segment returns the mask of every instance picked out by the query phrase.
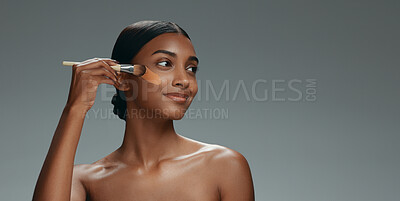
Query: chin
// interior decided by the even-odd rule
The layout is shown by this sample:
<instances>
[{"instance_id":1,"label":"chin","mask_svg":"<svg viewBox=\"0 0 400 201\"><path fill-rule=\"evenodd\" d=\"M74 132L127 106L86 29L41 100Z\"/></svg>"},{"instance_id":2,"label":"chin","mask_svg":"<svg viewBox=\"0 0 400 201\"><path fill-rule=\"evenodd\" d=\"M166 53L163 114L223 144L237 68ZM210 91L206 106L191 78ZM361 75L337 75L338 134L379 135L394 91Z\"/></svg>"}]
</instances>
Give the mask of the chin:
<instances>
[{"instance_id":1,"label":"chin","mask_svg":"<svg viewBox=\"0 0 400 201\"><path fill-rule=\"evenodd\" d=\"M183 115L180 117L171 117L168 119L173 120L180 120L185 116Z\"/></svg>"},{"instance_id":2,"label":"chin","mask_svg":"<svg viewBox=\"0 0 400 201\"><path fill-rule=\"evenodd\" d=\"M164 112L164 117L168 119L175 120L180 120L184 117L185 113L186 110L179 109L171 110L170 109Z\"/></svg>"}]
</instances>

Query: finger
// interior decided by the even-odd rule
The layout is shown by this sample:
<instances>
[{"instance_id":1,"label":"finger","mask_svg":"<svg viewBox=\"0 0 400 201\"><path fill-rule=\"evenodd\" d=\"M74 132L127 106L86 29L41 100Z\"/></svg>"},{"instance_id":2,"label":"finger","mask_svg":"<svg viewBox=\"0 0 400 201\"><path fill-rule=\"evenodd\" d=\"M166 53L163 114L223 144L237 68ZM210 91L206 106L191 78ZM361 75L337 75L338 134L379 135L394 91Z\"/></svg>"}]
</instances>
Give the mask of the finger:
<instances>
[{"instance_id":1,"label":"finger","mask_svg":"<svg viewBox=\"0 0 400 201\"><path fill-rule=\"evenodd\" d=\"M107 62L115 62L111 65L117 65L119 62L113 59L107 58L92 58L81 62L77 62L78 64L78 65L82 66L87 64L96 62L102 60L106 61Z\"/></svg>"},{"instance_id":2,"label":"finger","mask_svg":"<svg viewBox=\"0 0 400 201\"><path fill-rule=\"evenodd\" d=\"M115 75L107 70L103 68L96 68L94 69L90 69L84 70L80 73L88 74L92 76L106 76L115 81L117 81L117 79Z\"/></svg>"},{"instance_id":3,"label":"finger","mask_svg":"<svg viewBox=\"0 0 400 201\"><path fill-rule=\"evenodd\" d=\"M118 61L110 58L96 58L98 59L106 61L106 62L109 61L117 63L120 63Z\"/></svg>"},{"instance_id":4,"label":"finger","mask_svg":"<svg viewBox=\"0 0 400 201\"><path fill-rule=\"evenodd\" d=\"M116 65L120 64L119 63L119 62L113 59L107 58L94 58L94 60L99 61L103 61L107 63L107 64L111 66Z\"/></svg>"},{"instance_id":5,"label":"finger","mask_svg":"<svg viewBox=\"0 0 400 201\"><path fill-rule=\"evenodd\" d=\"M116 71L112 68L110 67L114 65L118 65L118 64L112 61L106 60L98 60L102 63L100 64L109 71L113 73L115 76L116 78L117 76L117 75Z\"/></svg>"},{"instance_id":6,"label":"finger","mask_svg":"<svg viewBox=\"0 0 400 201\"><path fill-rule=\"evenodd\" d=\"M83 65L91 63L98 61L98 58L90 58L92 59L88 59L84 61L80 62L79 63L79 64Z\"/></svg>"},{"instance_id":7,"label":"finger","mask_svg":"<svg viewBox=\"0 0 400 201\"><path fill-rule=\"evenodd\" d=\"M114 85L115 87L119 86L119 83L107 77L101 76L96 76L95 79L98 83L99 84L105 83L106 84Z\"/></svg>"},{"instance_id":8,"label":"finger","mask_svg":"<svg viewBox=\"0 0 400 201\"><path fill-rule=\"evenodd\" d=\"M76 70L81 71L89 69L91 69L99 67L98 62L99 64L98 60L92 59L88 59L90 60L86 60L82 62L79 62L73 66L74 68L75 66Z\"/></svg>"},{"instance_id":9,"label":"finger","mask_svg":"<svg viewBox=\"0 0 400 201\"><path fill-rule=\"evenodd\" d=\"M90 69L100 68L104 68L113 73L115 77L117 76L114 69L112 69L108 63L103 60L95 58L94 59L90 59L80 63L75 67L80 70L77 71L84 71ZM117 65L117 63L111 61L107 61L112 65Z\"/></svg>"},{"instance_id":10,"label":"finger","mask_svg":"<svg viewBox=\"0 0 400 201\"><path fill-rule=\"evenodd\" d=\"M117 63L119 62L115 60L110 58L99 58L95 57L95 58L88 59L84 61L80 62L83 63L88 63L101 60L112 61Z\"/></svg>"}]
</instances>

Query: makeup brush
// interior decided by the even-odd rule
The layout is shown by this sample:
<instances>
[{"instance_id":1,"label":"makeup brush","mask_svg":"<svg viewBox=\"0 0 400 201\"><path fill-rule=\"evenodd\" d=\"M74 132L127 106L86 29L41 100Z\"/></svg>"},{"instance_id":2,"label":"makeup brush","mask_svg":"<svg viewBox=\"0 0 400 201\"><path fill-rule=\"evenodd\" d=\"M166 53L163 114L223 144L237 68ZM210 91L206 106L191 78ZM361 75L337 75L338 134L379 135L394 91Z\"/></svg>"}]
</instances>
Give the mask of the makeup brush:
<instances>
[{"instance_id":1,"label":"makeup brush","mask_svg":"<svg viewBox=\"0 0 400 201\"><path fill-rule=\"evenodd\" d=\"M147 81L157 85L161 84L160 83L160 79L158 75L153 72L144 65L136 64L135 65L129 64L120 64L111 66L109 66L113 69L119 72L124 72L132 74L138 77L141 77ZM61 63L65 66L73 66L74 64L78 64L79 62L68 61L64 61Z\"/></svg>"}]
</instances>

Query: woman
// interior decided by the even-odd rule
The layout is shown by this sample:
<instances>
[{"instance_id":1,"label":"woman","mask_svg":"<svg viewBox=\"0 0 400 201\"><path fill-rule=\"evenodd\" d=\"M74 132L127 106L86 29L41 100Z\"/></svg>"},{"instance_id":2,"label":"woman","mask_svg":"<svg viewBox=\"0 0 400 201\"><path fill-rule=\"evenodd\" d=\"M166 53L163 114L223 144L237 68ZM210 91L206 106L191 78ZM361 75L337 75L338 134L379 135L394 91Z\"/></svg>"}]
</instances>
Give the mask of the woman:
<instances>
[{"instance_id":1,"label":"woman","mask_svg":"<svg viewBox=\"0 0 400 201\"><path fill-rule=\"evenodd\" d=\"M254 192L250 169L246 159L238 152L223 146L199 142L177 134L174 129L173 122L182 118L198 91L196 76L198 61L190 39L186 32L175 23L160 21L141 21L126 27L119 36L114 47L111 59L90 59L73 66L69 96L53 138L36 185L33 200L48 201L79 201L90 200L95 201L156 200L187 201L191 200L214 201L254 201ZM85 116L94 103L97 88L100 83L110 84L116 87L117 93L113 98L114 113L126 121L125 135L121 146L109 155L91 164L74 165L74 159ZM110 66L118 63L145 64L149 69L160 76L161 84L157 86L131 74L115 72Z\"/></svg>"}]
</instances>

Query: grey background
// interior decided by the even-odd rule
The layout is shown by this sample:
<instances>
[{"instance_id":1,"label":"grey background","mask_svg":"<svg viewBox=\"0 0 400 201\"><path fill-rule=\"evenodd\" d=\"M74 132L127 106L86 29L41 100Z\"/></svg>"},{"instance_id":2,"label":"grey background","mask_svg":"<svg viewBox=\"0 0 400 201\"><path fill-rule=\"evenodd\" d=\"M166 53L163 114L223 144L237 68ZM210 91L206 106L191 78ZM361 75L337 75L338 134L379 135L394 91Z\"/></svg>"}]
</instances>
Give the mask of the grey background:
<instances>
[{"instance_id":1,"label":"grey background","mask_svg":"<svg viewBox=\"0 0 400 201\"><path fill-rule=\"evenodd\" d=\"M246 157L251 167L255 186L256 200L303 201L348 200L399 200L400 194L399 123L400 118L399 21L399 1L393 1L219 1L40 1L9 1L1 1L0 11L1 33L1 89L0 200L30 200L37 178L68 95L71 71L70 67L61 66L61 60L81 61L94 57L109 57L116 38L125 26L141 20L163 20L176 22L189 33L200 61L198 78L201 82L200 90L205 91L204 82L208 79L216 90L220 91L224 80L229 80L229 100L215 98L197 100L191 105L193 109L210 108L225 109L229 111L228 119L188 118L175 122L177 132L195 140L223 145L238 151ZM103 157L117 148L123 140L124 122L115 117L101 118L93 114L85 121L75 163L90 163ZM316 101L288 101L298 96L288 86L289 80L301 80L295 86L306 96L305 79L316 79ZM112 108L110 101L113 91L112 87L102 86L93 109L104 111ZM241 90L234 101L232 96L241 79L250 94L250 100L246 99L245 90ZM272 98L273 80L279 80L279 87L285 89L275 95L286 100L281 101ZM262 96L266 89L269 96L268 100L258 101L253 98ZM266 81L257 85L255 93L250 90L253 83L260 79Z\"/></svg>"}]
</instances>

